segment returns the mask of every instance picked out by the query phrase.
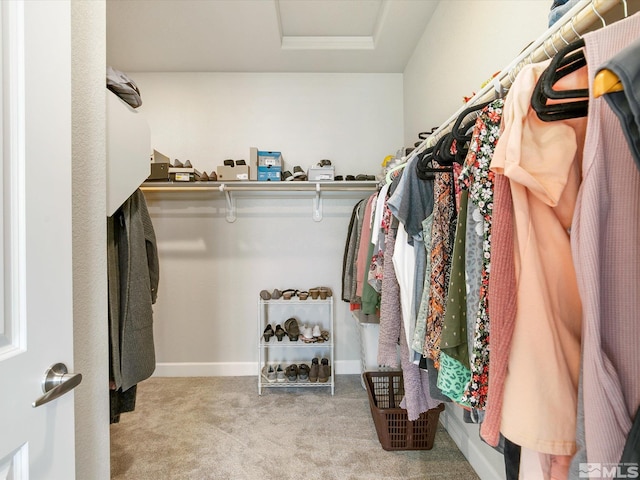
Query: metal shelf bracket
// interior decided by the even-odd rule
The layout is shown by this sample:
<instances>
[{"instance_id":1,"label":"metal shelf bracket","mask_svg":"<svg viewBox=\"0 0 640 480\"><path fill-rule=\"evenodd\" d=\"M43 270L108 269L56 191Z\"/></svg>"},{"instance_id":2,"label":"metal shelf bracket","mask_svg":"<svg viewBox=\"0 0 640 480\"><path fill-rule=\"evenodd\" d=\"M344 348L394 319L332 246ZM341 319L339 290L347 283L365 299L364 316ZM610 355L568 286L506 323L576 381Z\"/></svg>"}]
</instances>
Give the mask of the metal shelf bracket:
<instances>
[{"instance_id":1,"label":"metal shelf bracket","mask_svg":"<svg viewBox=\"0 0 640 480\"><path fill-rule=\"evenodd\" d=\"M322 221L323 216L322 213L322 203L320 183L316 183L315 192L315 196L313 200L313 217L314 221L318 222Z\"/></svg>"},{"instance_id":2,"label":"metal shelf bracket","mask_svg":"<svg viewBox=\"0 0 640 480\"><path fill-rule=\"evenodd\" d=\"M224 183L219 186L219 190L225 195L226 203L226 214L225 218L228 223L232 223L236 221L237 217L236 212L236 200L231 191L227 190Z\"/></svg>"}]
</instances>

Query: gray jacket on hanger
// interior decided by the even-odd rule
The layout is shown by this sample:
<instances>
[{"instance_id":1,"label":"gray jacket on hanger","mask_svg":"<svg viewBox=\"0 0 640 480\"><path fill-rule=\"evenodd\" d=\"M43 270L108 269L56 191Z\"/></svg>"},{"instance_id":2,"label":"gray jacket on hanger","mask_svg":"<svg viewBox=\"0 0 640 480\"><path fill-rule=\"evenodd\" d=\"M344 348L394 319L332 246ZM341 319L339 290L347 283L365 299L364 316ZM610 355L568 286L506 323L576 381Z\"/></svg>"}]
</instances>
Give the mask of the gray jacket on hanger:
<instances>
[{"instance_id":1,"label":"gray jacket on hanger","mask_svg":"<svg viewBox=\"0 0 640 480\"><path fill-rule=\"evenodd\" d=\"M108 261L111 377L117 389L127 390L137 383L150 377L155 369L155 353L153 335L153 313L152 306L156 301L159 278L159 263L155 235L143 193L138 189L132 195L108 221Z\"/></svg>"}]
</instances>

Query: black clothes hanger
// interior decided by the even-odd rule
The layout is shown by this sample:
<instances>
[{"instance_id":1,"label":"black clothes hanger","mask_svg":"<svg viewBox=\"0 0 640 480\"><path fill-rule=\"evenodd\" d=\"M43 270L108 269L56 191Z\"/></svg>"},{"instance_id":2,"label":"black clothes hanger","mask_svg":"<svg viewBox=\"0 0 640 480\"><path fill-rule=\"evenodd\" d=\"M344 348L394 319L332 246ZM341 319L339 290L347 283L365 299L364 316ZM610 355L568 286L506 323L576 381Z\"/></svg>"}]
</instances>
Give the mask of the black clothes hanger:
<instances>
[{"instance_id":1,"label":"black clothes hanger","mask_svg":"<svg viewBox=\"0 0 640 480\"><path fill-rule=\"evenodd\" d=\"M425 132L419 132L418 136L419 140L419 141L414 143L414 147L416 148L420 146L424 140L425 140L436 131L438 127L432 127L431 131Z\"/></svg>"},{"instance_id":2,"label":"black clothes hanger","mask_svg":"<svg viewBox=\"0 0 640 480\"><path fill-rule=\"evenodd\" d=\"M536 84L532 95L531 104L540 119L547 122L587 116L589 91L585 89L555 90L553 87L560 79L586 65L586 61L582 47L584 47L584 40L580 39L562 48L552 59L548 67L544 71ZM560 100L579 99L575 101L566 101L552 104L548 104L549 99L554 100Z\"/></svg>"},{"instance_id":3,"label":"black clothes hanger","mask_svg":"<svg viewBox=\"0 0 640 480\"><path fill-rule=\"evenodd\" d=\"M451 154L451 150L454 140L453 135L449 132L439 139L435 145L433 156L433 158L439 165L444 166L452 166L455 159L455 154Z\"/></svg>"},{"instance_id":4,"label":"black clothes hanger","mask_svg":"<svg viewBox=\"0 0 640 480\"><path fill-rule=\"evenodd\" d=\"M553 57L547 69L548 73L545 82L542 83L543 93L548 98L558 100L573 98L588 98L589 94L588 89L558 90L554 90L553 87L560 79L586 65L586 61L583 48L585 45L584 39L579 39L564 47Z\"/></svg>"},{"instance_id":5,"label":"black clothes hanger","mask_svg":"<svg viewBox=\"0 0 640 480\"><path fill-rule=\"evenodd\" d=\"M474 116L473 118L463 125L463 122L470 114L483 109L493 101L488 101L486 102L474 105L464 110L457 118L452 129L453 136L458 143L458 145L462 142L466 142L471 141L472 135L467 133L475 124L477 116Z\"/></svg>"},{"instance_id":6,"label":"black clothes hanger","mask_svg":"<svg viewBox=\"0 0 640 480\"><path fill-rule=\"evenodd\" d=\"M487 101L470 107L464 110L457 118L452 129L452 135L456 142L456 149L455 162L463 164L468 152L469 144L472 138L472 134L468 133L475 124L477 117L475 114L467 123L463 124L464 120L471 114L477 111L480 111L493 101Z\"/></svg>"},{"instance_id":7,"label":"black clothes hanger","mask_svg":"<svg viewBox=\"0 0 640 480\"><path fill-rule=\"evenodd\" d=\"M428 148L416 158L416 173L421 180L433 180L436 174L444 172L451 172L453 167L446 167L436 168L432 166L432 161L434 157L435 146L433 146Z\"/></svg>"}]
</instances>

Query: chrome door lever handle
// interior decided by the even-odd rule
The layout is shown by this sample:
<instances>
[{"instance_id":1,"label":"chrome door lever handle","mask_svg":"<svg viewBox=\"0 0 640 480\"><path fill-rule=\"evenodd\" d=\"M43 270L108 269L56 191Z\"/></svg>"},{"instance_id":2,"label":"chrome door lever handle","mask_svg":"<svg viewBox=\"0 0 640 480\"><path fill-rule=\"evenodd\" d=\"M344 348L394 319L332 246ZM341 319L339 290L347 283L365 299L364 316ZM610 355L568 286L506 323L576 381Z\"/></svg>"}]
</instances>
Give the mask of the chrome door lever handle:
<instances>
[{"instance_id":1,"label":"chrome door lever handle","mask_svg":"<svg viewBox=\"0 0 640 480\"><path fill-rule=\"evenodd\" d=\"M42 384L44 395L31 404L33 408L37 407L49 402L61 396L70 391L80 384L82 380L82 374L68 374L67 366L62 363L57 363L49 368L45 373L45 377Z\"/></svg>"}]
</instances>

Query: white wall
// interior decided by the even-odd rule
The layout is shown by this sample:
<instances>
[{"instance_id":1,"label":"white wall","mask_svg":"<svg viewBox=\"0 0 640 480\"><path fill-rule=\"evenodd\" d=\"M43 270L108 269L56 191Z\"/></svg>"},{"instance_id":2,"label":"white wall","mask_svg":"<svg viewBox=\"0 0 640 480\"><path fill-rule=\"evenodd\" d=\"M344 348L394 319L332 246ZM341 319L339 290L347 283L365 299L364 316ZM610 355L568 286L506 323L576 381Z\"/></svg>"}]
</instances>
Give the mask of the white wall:
<instances>
[{"instance_id":1,"label":"white wall","mask_svg":"<svg viewBox=\"0 0 640 480\"><path fill-rule=\"evenodd\" d=\"M404 72L404 101L405 143L412 146L418 139L418 133L439 126L463 105L463 97L470 96L481 89L482 84L507 65L525 48L546 30L548 13L552 2L548 0L460 0L440 2L413 54Z\"/></svg>"},{"instance_id":2,"label":"white wall","mask_svg":"<svg viewBox=\"0 0 640 480\"><path fill-rule=\"evenodd\" d=\"M404 72L404 99L405 143L411 146L418 140L418 133L438 126L444 122L463 105L463 98L477 92L485 81L508 64L532 41L542 35L547 28L547 17L551 2L546 0L486 0L481 2L474 0L441 1L417 46ZM484 480L494 480L505 477L503 456L479 439L478 425L463 423L461 408L454 405L448 405L441 419L448 432L479 475Z\"/></svg>"},{"instance_id":3,"label":"white wall","mask_svg":"<svg viewBox=\"0 0 640 480\"><path fill-rule=\"evenodd\" d=\"M294 288L303 290L320 285L332 286L336 297L336 373L359 373L360 357L357 330L346 303L340 300L343 252L352 208L365 193L325 196L322 222L312 220L312 198L308 194L279 199L268 195L237 198L237 222L226 223L224 197L217 193L146 193L159 245L161 268L159 294L154 313L156 355L159 375L255 375L257 362L257 301L260 290ZM142 91L142 111L150 123L153 147L172 158L189 159L197 169L209 171L227 158L248 159L249 146L282 151L288 169L297 164L305 168L326 157L332 160L338 174L379 173L383 159L403 145L402 75L396 74L292 74L135 73L134 79Z\"/></svg>"},{"instance_id":4,"label":"white wall","mask_svg":"<svg viewBox=\"0 0 640 480\"><path fill-rule=\"evenodd\" d=\"M141 89L143 104L140 110L149 118L153 147L168 156L182 160L190 159L196 168L209 171L227 158L248 160L249 147L281 151L288 168L298 165L306 168L324 158L331 159L338 174L378 173L383 158L402 146L404 129L403 118L402 74L392 74L181 73L136 73L131 75Z\"/></svg>"},{"instance_id":5,"label":"white wall","mask_svg":"<svg viewBox=\"0 0 640 480\"><path fill-rule=\"evenodd\" d=\"M106 55L106 29L105 1L71 1L72 43L72 92L73 234L74 369L83 374L82 384L75 390L76 464L76 479L106 480L110 478L109 433L107 281L106 277L105 166L106 155L105 134L105 93L104 82Z\"/></svg>"}]
</instances>

